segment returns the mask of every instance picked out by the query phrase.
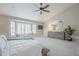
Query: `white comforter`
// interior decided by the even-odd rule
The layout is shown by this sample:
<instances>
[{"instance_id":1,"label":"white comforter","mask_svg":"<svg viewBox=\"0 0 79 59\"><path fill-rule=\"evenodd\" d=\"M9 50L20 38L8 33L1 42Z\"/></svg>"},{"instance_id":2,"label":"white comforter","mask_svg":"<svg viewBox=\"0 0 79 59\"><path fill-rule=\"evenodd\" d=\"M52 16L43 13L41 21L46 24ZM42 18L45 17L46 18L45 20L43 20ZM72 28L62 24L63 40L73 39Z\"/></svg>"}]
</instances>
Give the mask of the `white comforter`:
<instances>
[{"instance_id":1,"label":"white comforter","mask_svg":"<svg viewBox=\"0 0 79 59\"><path fill-rule=\"evenodd\" d=\"M41 56L41 50L43 46L40 44L39 44L37 40L11 40L13 41L8 41L7 44L7 48L3 50L5 51L2 51L2 55L6 55L17 56Z\"/></svg>"}]
</instances>

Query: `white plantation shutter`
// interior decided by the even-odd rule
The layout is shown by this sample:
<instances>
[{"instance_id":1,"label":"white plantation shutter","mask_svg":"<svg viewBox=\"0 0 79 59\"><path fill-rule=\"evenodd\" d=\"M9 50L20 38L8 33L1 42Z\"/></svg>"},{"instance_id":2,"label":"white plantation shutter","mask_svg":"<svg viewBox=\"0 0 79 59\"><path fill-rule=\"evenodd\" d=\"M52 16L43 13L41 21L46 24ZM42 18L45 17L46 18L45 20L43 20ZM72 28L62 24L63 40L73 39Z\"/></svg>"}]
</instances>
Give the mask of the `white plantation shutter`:
<instances>
[{"instance_id":1,"label":"white plantation shutter","mask_svg":"<svg viewBox=\"0 0 79 59\"><path fill-rule=\"evenodd\" d=\"M12 21L10 22L11 28L11 36L16 36L19 35L17 36L22 35L33 34L31 33L35 34L36 32L36 24L28 23L16 21Z\"/></svg>"},{"instance_id":2,"label":"white plantation shutter","mask_svg":"<svg viewBox=\"0 0 79 59\"><path fill-rule=\"evenodd\" d=\"M11 36L15 36L15 22L10 22L11 26Z\"/></svg>"}]
</instances>

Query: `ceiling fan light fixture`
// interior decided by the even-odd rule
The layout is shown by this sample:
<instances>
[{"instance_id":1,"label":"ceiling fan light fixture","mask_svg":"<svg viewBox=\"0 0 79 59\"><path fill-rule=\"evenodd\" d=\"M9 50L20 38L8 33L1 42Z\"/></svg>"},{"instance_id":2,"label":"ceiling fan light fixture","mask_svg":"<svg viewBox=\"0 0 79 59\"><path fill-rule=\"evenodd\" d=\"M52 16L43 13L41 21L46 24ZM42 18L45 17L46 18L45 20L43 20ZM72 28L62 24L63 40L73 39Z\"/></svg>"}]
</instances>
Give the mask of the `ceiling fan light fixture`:
<instances>
[{"instance_id":1,"label":"ceiling fan light fixture","mask_svg":"<svg viewBox=\"0 0 79 59\"><path fill-rule=\"evenodd\" d=\"M40 14L42 14L42 12L49 12L51 11L45 9L49 7L49 4L48 4L45 6L44 7L42 3L40 3L40 8L39 6L38 10L33 11L36 12L40 11Z\"/></svg>"}]
</instances>

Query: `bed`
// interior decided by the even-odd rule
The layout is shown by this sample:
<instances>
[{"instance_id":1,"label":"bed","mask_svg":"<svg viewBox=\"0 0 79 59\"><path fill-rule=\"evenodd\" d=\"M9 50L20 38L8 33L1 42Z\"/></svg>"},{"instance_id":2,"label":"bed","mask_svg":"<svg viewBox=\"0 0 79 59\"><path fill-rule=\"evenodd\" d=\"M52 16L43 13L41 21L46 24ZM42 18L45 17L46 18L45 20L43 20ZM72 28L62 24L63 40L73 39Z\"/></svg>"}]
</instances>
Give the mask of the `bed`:
<instances>
[{"instance_id":1,"label":"bed","mask_svg":"<svg viewBox=\"0 0 79 59\"><path fill-rule=\"evenodd\" d=\"M6 41L1 38L0 37L0 42L4 42L5 43L1 43L3 46L0 45L0 49L1 51L0 55L5 56L41 56L41 49L44 47L36 40L12 40ZM2 39L2 40L1 41L1 39Z\"/></svg>"}]
</instances>

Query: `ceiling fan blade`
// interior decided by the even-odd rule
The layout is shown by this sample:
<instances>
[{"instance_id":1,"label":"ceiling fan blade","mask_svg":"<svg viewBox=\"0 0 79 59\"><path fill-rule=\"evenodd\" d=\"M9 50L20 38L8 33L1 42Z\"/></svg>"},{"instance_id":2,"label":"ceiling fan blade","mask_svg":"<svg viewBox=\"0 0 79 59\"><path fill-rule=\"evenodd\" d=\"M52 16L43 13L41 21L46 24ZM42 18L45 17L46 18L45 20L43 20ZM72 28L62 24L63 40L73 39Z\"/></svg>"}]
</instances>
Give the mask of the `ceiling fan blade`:
<instances>
[{"instance_id":1,"label":"ceiling fan blade","mask_svg":"<svg viewBox=\"0 0 79 59\"><path fill-rule=\"evenodd\" d=\"M43 11L47 12L51 12L48 10L43 10Z\"/></svg>"},{"instance_id":2,"label":"ceiling fan blade","mask_svg":"<svg viewBox=\"0 0 79 59\"><path fill-rule=\"evenodd\" d=\"M47 5L42 9L45 9L50 6L48 5Z\"/></svg>"},{"instance_id":3,"label":"ceiling fan blade","mask_svg":"<svg viewBox=\"0 0 79 59\"><path fill-rule=\"evenodd\" d=\"M39 10L34 10L36 11L32 11L34 12L41 11Z\"/></svg>"}]
</instances>

